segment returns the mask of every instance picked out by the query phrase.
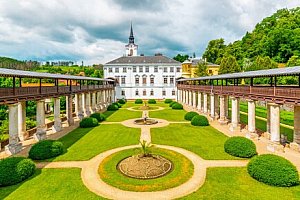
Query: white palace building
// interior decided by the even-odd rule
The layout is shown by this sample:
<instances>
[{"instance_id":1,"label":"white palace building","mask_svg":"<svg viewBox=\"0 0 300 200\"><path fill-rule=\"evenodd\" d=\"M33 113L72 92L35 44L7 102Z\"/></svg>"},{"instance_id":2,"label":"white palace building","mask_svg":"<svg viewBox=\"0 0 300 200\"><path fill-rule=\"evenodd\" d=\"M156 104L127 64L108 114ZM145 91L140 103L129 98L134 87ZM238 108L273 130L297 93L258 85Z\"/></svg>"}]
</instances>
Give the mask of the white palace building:
<instances>
[{"instance_id":1,"label":"white palace building","mask_svg":"<svg viewBox=\"0 0 300 200\"><path fill-rule=\"evenodd\" d=\"M109 62L104 65L104 78L112 78L118 81L116 88L116 99L168 99L176 99L176 79L181 77L181 63L165 56L161 54L156 54L153 56L144 56L142 53L139 57L137 53L138 47L134 42L133 30L131 25L129 42L126 46L126 54L123 56Z\"/></svg>"}]
</instances>

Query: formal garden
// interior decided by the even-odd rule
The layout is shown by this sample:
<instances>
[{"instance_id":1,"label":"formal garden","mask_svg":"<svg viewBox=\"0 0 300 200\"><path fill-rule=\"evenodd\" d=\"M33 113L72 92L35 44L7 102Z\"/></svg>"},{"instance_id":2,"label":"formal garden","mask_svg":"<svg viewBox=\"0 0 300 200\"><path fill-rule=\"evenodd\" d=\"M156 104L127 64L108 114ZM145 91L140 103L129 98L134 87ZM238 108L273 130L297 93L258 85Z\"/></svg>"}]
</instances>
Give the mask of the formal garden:
<instances>
[{"instance_id":1,"label":"formal garden","mask_svg":"<svg viewBox=\"0 0 300 200\"><path fill-rule=\"evenodd\" d=\"M258 155L255 144L250 140L243 137L228 137L211 126L207 118L195 112L188 112L184 110L182 105L171 100L160 101L156 100L147 100L126 101L122 100L109 106L105 113L96 113L82 120L79 127L58 140L47 140L34 144L28 154L28 158L22 157L12 157L0 161L0 199L98 199L117 198L118 192L129 200L132 194L135 198L140 197L146 199L167 195L173 198L186 199L300 199L299 173L294 165L284 158L272 154ZM146 125L146 119L153 119L156 123ZM141 120L141 124L135 123L135 119ZM151 195L142 192L152 192Z\"/></svg>"}]
</instances>

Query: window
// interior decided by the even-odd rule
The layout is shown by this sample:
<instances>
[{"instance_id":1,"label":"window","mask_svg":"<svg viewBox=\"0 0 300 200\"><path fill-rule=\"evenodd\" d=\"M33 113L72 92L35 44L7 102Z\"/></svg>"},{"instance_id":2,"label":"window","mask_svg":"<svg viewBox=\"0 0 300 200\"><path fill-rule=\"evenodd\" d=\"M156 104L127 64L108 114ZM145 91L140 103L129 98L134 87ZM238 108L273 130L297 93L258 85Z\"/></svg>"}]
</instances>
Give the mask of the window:
<instances>
[{"instance_id":1,"label":"window","mask_svg":"<svg viewBox=\"0 0 300 200\"><path fill-rule=\"evenodd\" d=\"M143 77L143 85L146 85L147 83L147 78L145 77Z\"/></svg>"},{"instance_id":2,"label":"window","mask_svg":"<svg viewBox=\"0 0 300 200\"><path fill-rule=\"evenodd\" d=\"M164 77L164 84L167 84L168 82L166 77Z\"/></svg>"},{"instance_id":3,"label":"window","mask_svg":"<svg viewBox=\"0 0 300 200\"><path fill-rule=\"evenodd\" d=\"M112 73L112 68L108 68L110 73Z\"/></svg>"},{"instance_id":4,"label":"window","mask_svg":"<svg viewBox=\"0 0 300 200\"><path fill-rule=\"evenodd\" d=\"M172 76L170 79L170 84L174 84L174 78Z\"/></svg>"},{"instance_id":5,"label":"window","mask_svg":"<svg viewBox=\"0 0 300 200\"><path fill-rule=\"evenodd\" d=\"M125 84L125 77L122 77L121 80L121 84Z\"/></svg>"},{"instance_id":6,"label":"window","mask_svg":"<svg viewBox=\"0 0 300 200\"><path fill-rule=\"evenodd\" d=\"M119 68L117 68L119 67L115 68L115 73L119 73Z\"/></svg>"},{"instance_id":7,"label":"window","mask_svg":"<svg viewBox=\"0 0 300 200\"><path fill-rule=\"evenodd\" d=\"M139 91L137 89L135 92L136 97L137 96L139 96Z\"/></svg>"},{"instance_id":8,"label":"window","mask_svg":"<svg viewBox=\"0 0 300 200\"><path fill-rule=\"evenodd\" d=\"M154 96L154 91L152 89L150 92L150 96Z\"/></svg>"},{"instance_id":9,"label":"window","mask_svg":"<svg viewBox=\"0 0 300 200\"><path fill-rule=\"evenodd\" d=\"M135 84L138 85L139 83L139 77L136 77L135 80Z\"/></svg>"},{"instance_id":10,"label":"window","mask_svg":"<svg viewBox=\"0 0 300 200\"><path fill-rule=\"evenodd\" d=\"M141 65L139 68L139 72L143 72L143 67Z\"/></svg>"},{"instance_id":11,"label":"window","mask_svg":"<svg viewBox=\"0 0 300 200\"><path fill-rule=\"evenodd\" d=\"M174 67L170 67L170 72L174 72Z\"/></svg>"},{"instance_id":12,"label":"window","mask_svg":"<svg viewBox=\"0 0 300 200\"><path fill-rule=\"evenodd\" d=\"M158 67L154 67L154 72L158 72Z\"/></svg>"},{"instance_id":13,"label":"window","mask_svg":"<svg viewBox=\"0 0 300 200\"><path fill-rule=\"evenodd\" d=\"M126 73L127 72L127 68L125 67L123 67L123 73Z\"/></svg>"},{"instance_id":14,"label":"window","mask_svg":"<svg viewBox=\"0 0 300 200\"><path fill-rule=\"evenodd\" d=\"M146 90L143 90L143 96L146 96Z\"/></svg>"},{"instance_id":15,"label":"window","mask_svg":"<svg viewBox=\"0 0 300 200\"><path fill-rule=\"evenodd\" d=\"M212 70L209 70L208 72L209 74L213 74Z\"/></svg>"},{"instance_id":16,"label":"window","mask_svg":"<svg viewBox=\"0 0 300 200\"><path fill-rule=\"evenodd\" d=\"M122 90L121 93L122 96L125 96L125 90Z\"/></svg>"},{"instance_id":17,"label":"window","mask_svg":"<svg viewBox=\"0 0 300 200\"><path fill-rule=\"evenodd\" d=\"M166 96L166 91L164 89L162 92L163 97L164 96Z\"/></svg>"},{"instance_id":18,"label":"window","mask_svg":"<svg viewBox=\"0 0 300 200\"><path fill-rule=\"evenodd\" d=\"M167 67L164 67L164 72L168 72Z\"/></svg>"},{"instance_id":19,"label":"window","mask_svg":"<svg viewBox=\"0 0 300 200\"><path fill-rule=\"evenodd\" d=\"M145 72L149 72L149 67L146 67L145 70Z\"/></svg>"},{"instance_id":20,"label":"window","mask_svg":"<svg viewBox=\"0 0 300 200\"><path fill-rule=\"evenodd\" d=\"M172 90L172 95L175 96L175 90Z\"/></svg>"},{"instance_id":21,"label":"window","mask_svg":"<svg viewBox=\"0 0 300 200\"><path fill-rule=\"evenodd\" d=\"M180 72L180 67L177 67L177 72Z\"/></svg>"},{"instance_id":22,"label":"window","mask_svg":"<svg viewBox=\"0 0 300 200\"><path fill-rule=\"evenodd\" d=\"M150 77L150 84L154 84L154 77Z\"/></svg>"},{"instance_id":23,"label":"window","mask_svg":"<svg viewBox=\"0 0 300 200\"><path fill-rule=\"evenodd\" d=\"M133 72L136 73L137 69L136 71L136 67L133 67Z\"/></svg>"}]
</instances>

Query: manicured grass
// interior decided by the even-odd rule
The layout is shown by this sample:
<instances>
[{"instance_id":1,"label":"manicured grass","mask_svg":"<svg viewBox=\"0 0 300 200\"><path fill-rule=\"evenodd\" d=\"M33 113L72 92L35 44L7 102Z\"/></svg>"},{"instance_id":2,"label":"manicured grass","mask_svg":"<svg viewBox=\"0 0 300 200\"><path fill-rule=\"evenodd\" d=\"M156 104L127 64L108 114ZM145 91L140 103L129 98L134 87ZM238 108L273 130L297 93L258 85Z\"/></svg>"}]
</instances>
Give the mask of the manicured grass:
<instances>
[{"instance_id":1,"label":"manicured grass","mask_svg":"<svg viewBox=\"0 0 300 200\"><path fill-rule=\"evenodd\" d=\"M162 144L175 146L180 147L193 152L197 154L201 157L205 159L210 159L214 160L221 159L240 159L229 155L224 150L223 146L225 142L228 137L224 135L224 134L209 126L205 127L196 127L189 124L170 124L169 126L161 128L156 128L151 130L152 143L157 144Z\"/></svg>"},{"instance_id":2,"label":"manicured grass","mask_svg":"<svg viewBox=\"0 0 300 200\"><path fill-rule=\"evenodd\" d=\"M246 168L209 168L207 171L206 181L204 185L198 190L192 194L180 199L193 200L205 200L212 200L216 199L221 200L239 200L243 199L248 200L267 200L294 199L292 200L300 199L300 186L293 187L287 188L273 187L259 182L254 179L248 175Z\"/></svg>"},{"instance_id":3,"label":"manicured grass","mask_svg":"<svg viewBox=\"0 0 300 200\"><path fill-rule=\"evenodd\" d=\"M126 103L122 105L122 108L128 108L131 107L136 106L139 104L135 104L134 101L127 101ZM141 104L140 104L138 105L143 105Z\"/></svg>"},{"instance_id":4,"label":"manicured grass","mask_svg":"<svg viewBox=\"0 0 300 200\"><path fill-rule=\"evenodd\" d=\"M103 161L99 167L98 171L102 180L111 185L118 188L124 190L144 192L149 191L158 191L167 189L175 187L185 182L192 176L194 167L191 161L184 156L180 154L173 151L162 149L154 148L151 153L155 154L160 155L168 159L173 162L174 166L173 170L167 174L165 176L153 179L148 179L144 180L131 178L127 177L119 172L116 168L117 164L122 160L127 157L137 154L138 149L131 149L122 151L114 154L108 157Z\"/></svg>"},{"instance_id":5,"label":"manicured grass","mask_svg":"<svg viewBox=\"0 0 300 200\"><path fill-rule=\"evenodd\" d=\"M156 106L149 106L147 110L151 111L152 110L158 109L160 107ZM144 110L140 108L143 106L135 106L131 108L138 111L142 111Z\"/></svg>"},{"instance_id":6,"label":"manicured grass","mask_svg":"<svg viewBox=\"0 0 300 200\"><path fill-rule=\"evenodd\" d=\"M71 132L64 137L60 139L64 144L67 148L67 152L64 154L54 159L54 161L71 160L88 160L102 152L111 149L123 146L138 144L140 135L140 129L129 128L119 124L115 124L111 125L102 124L97 127L93 128L79 128Z\"/></svg>"},{"instance_id":7,"label":"manicured grass","mask_svg":"<svg viewBox=\"0 0 300 200\"><path fill-rule=\"evenodd\" d=\"M120 109L117 111L107 111L103 114L107 117L106 120L108 122L121 122L128 119L136 118L140 118L142 115L142 110L141 112L126 110L128 109Z\"/></svg>"},{"instance_id":8,"label":"manicured grass","mask_svg":"<svg viewBox=\"0 0 300 200\"><path fill-rule=\"evenodd\" d=\"M187 112L184 110L174 110L169 107L168 107L163 110L157 111L149 112L149 117L153 118L157 118L164 119L170 121L187 121L184 118L184 116Z\"/></svg>"},{"instance_id":9,"label":"manicured grass","mask_svg":"<svg viewBox=\"0 0 300 200\"><path fill-rule=\"evenodd\" d=\"M80 174L82 170L78 169L73 168L69 169L38 169L34 176L25 182L16 185L0 188L0 199L13 200L19 199L20 200L38 200L42 199L53 200L76 199L85 199L94 200L104 199L91 192L83 185Z\"/></svg>"}]
</instances>

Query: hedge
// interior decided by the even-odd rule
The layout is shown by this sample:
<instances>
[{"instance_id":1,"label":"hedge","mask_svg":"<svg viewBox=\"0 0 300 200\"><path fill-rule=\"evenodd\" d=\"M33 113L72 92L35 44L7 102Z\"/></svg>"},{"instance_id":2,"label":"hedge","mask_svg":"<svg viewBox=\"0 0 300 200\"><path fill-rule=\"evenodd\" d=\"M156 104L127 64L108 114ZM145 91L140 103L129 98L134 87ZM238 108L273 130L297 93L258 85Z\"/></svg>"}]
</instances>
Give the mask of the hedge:
<instances>
[{"instance_id":1,"label":"hedge","mask_svg":"<svg viewBox=\"0 0 300 200\"><path fill-rule=\"evenodd\" d=\"M164 103L168 104L174 101L171 99L165 99Z\"/></svg>"},{"instance_id":2,"label":"hedge","mask_svg":"<svg viewBox=\"0 0 300 200\"><path fill-rule=\"evenodd\" d=\"M112 104L107 107L107 111L115 111L119 109L118 105Z\"/></svg>"},{"instance_id":3,"label":"hedge","mask_svg":"<svg viewBox=\"0 0 300 200\"><path fill-rule=\"evenodd\" d=\"M169 105L169 107L171 107L176 103L178 103L176 101L172 101Z\"/></svg>"},{"instance_id":4,"label":"hedge","mask_svg":"<svg viewBox=\"0 0 300 200\"><path fill-rule=\"evenodd\" d=\"M36 167L33 161L27 158L23 157L11 157L0 160L0 187L5 186L13 185L23 181L33 175L36 169Z\"/></svg>"},{"instance_id":5,"label":"hedge","mask_svg":"<svg viewBox=\"0 0 300 200\"><path fill-rule=\"evenodd\" d=\"M197 115L193 117L191 121L191 125L196 126L209 126L209 123L206 117L201 115Z\"/></svg>"},{"instance_id":6,"label":"hedge","mask_svg":"<svg viewBox=\"0 0 300 200\"><path fill-rule=\"evenodd\" d=\"M178 110L183 109L183 105L178 103L174 103L172 106L172 109L174 109Z\"/></svg>"},{"instance_id":7,"label":"hedge","mask_svg":"<svg viewBox=\"0 0 300 200\"><path fill-rule=\"evenodd\" d=\"M135 102L135 104L143 104L143 100L141 99L136 99Z\"/></svg>"},{"instance_id":8,"label":"hedge","mask_svg":"<svg viewBox=\"0 0 300 200\"><path fill-rule=\"evenodd\" d=\"M120 103L115 103L117 102L111 104L114 105L118 107L119 108L123 107L122 106Z\"/></svg>"},{"instance_id":9,"label":"hedge","mask_svg":"<svg viewBox=\"0 0 300 200\"><path fill-rule=\"evenodd\" d=\"M191 111L191 112L186 113L184 117L185 120L191 121L194 116L198 115L200 115L196 112Z\"/></svg>"},{"instance_id":10,"label":"hedge","mask_svg":"<svg viewBox=\"0 0 300 200\"><path fill-rule=\"evenodd\" d=\"M154 99L149 99L148 102L148 104L156 104L156 100Z\"/></svg>"},{"instance_id":11,"label":"hedge","mask_svg":"<svg viewBox=\"0 0 300 200\"><path fill-rule=\"evenodd\" d=\"M296 168L291 162L284 158L276 155L270 154L263 154L265 155L261 155L253 157L248 164L247 169L249 174L255 179L259 181L272 186L287 187L293 186L299 184L299 176L298 172Z\"/></svg>"},{"instance_id":12,"label":"hedge","mask_svg":"<svg viewBox=\"0 0 300 200\"><path fill-rule=\"evenodd\" d=\"M59 141L51 140L44 140L37 143L32 146L29 152L29 158L33 159L34 160L44 160L46 159L55 157L62 154L63 152L63 143Z\"/></svg>"},{"instance_id":13,"label":"hedge","mask_svg":"<svg viewBox=\"0 0 300 200\"><path fill-rule=\"evenodd\" d=\"M80 123L80 127L83 128L94 127L98 125L98 120L95 118L91 117L87 117L83 119L82 120Z\"/></svg>"},{"instance_id":14,"label":"hedge","mask_svg":"<svg viewBox=\"0 0 300 200\"><path fill-rule=\"evenodd\" d=\"M236 136L237 137L232 137L228 139L227 140L224 144L224 148L225 152L233 156L244 158L250 158L256 155L257 155L256 148L256 147L253 141L244 137Z\"/></svg>"},{"instance_id":15,"label":"hedge","mask_svg":"<svg viewBox=\"0 0 300 200\"><path fill-rule=\"evenodd\" d=\"M126 100L124 99L119 99L118 102L120 104L125 104L126 102Z\"/></svg>"},{"instance_id":16,"label":"hedge","mask_svg":"<svg viewBox=\"0 0 300 200\"><path fill-rule=\"evenodd\" d=\"M97 122L101 122L104 121L106 117L105 116L104 114L100 113L94 113L90 115L90 117L95 118L99 121Z\"/></svg>"}]
</instances>

